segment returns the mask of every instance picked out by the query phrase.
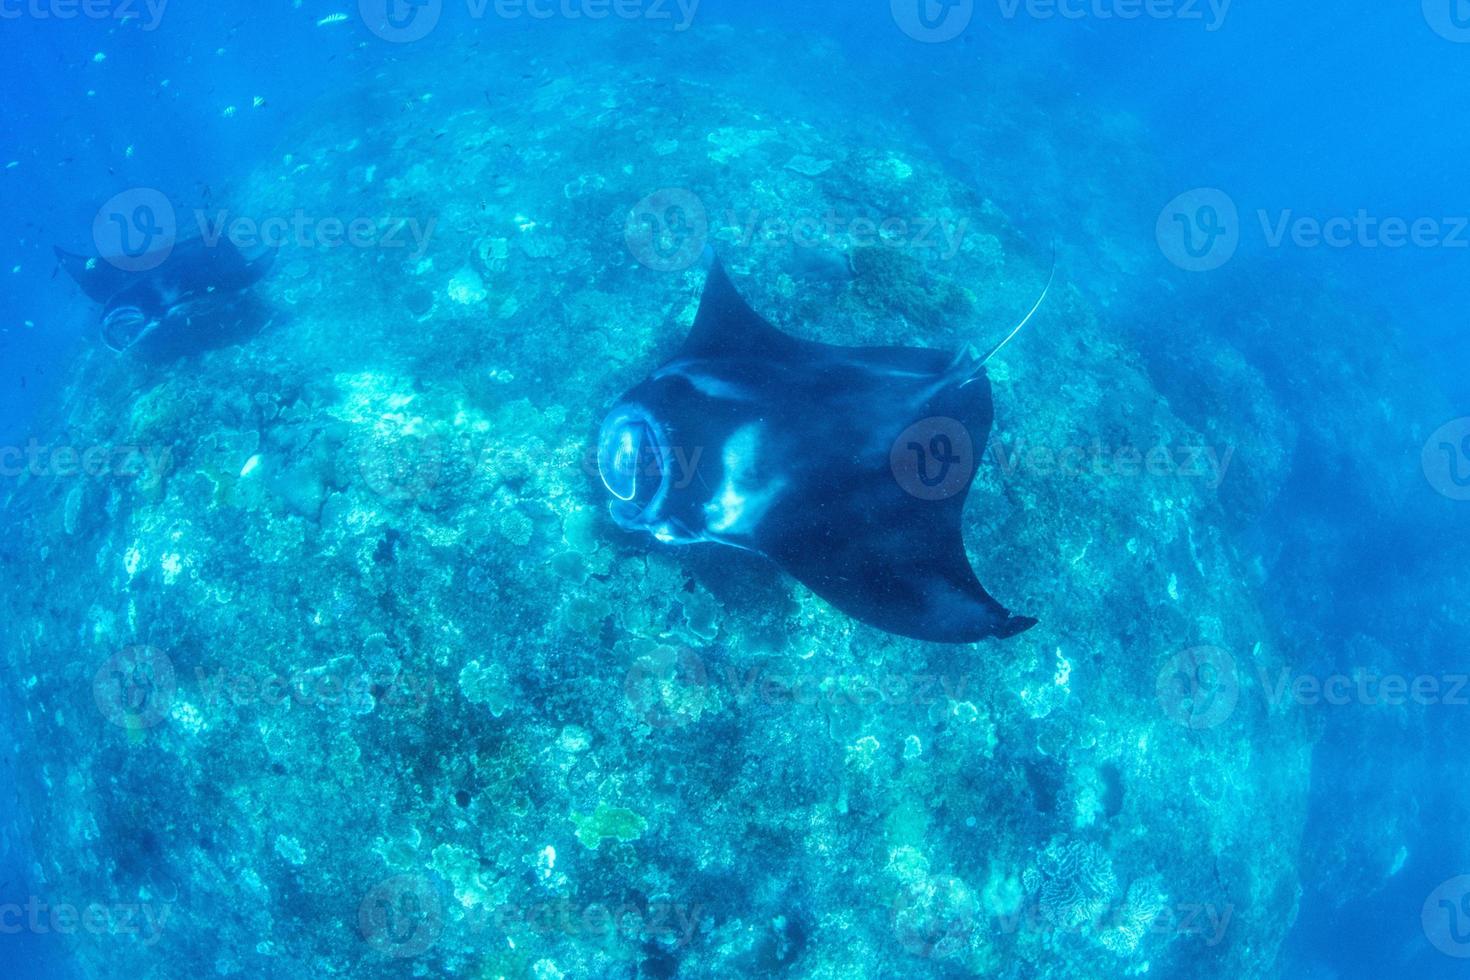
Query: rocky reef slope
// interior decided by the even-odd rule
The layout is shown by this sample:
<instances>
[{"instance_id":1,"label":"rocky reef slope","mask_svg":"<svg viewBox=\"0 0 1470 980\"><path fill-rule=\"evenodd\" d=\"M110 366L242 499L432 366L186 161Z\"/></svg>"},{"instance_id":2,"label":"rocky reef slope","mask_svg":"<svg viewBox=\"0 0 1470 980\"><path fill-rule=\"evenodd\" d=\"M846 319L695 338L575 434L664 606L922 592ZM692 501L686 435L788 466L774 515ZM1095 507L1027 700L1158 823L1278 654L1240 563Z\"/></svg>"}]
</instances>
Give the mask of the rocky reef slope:
<instances>
[{"instance_id":1,"label":"rocky reef slope","mask_svg":"<svg viewBox=\"0 0 1470 980\"><path fill-rule=\"evenodd\" d=\"M1310 756L1303 724L1259 689L1282 658L1280 632L1261 610L1250 556L1232 547L1226 507L1269 497L1289 431L1279 418L1261 422L1270 439L1234 446L1176 414L1096 294L1064 273L1035 328L994 363L998 427L965 521L973 561L990 590L1043 625L1008 644L931 647L857 627L759 562L737 554L658 549L611 526L587 463L588 441L607 404L673 349L691 322L701 283L689 241L709 237L755 305L789 331L835 343L957 347L1002 337L1044 284L1051 258L977 188L961 186L892 115L862 110L837 52L772 36L730 59L731 39L712 29L664 39L610 37L605 48L466 50L425 70L387 69L327 105L240 188L238 218L305 217L315 239L292 242L261 292L278 318L251 343L162 364L89 353L40 437L45 447L139 447L96 477L67 477L54 461L4 486L3 703L29 733L21 787L40 857L36 885L51 904L142 906L159 927L75 937L76 953L92 975L605 977L852 976L1265 977L1292 918ZM360 223L361 241L323 248L321 220Z\"/></svg>"}]
</instances>

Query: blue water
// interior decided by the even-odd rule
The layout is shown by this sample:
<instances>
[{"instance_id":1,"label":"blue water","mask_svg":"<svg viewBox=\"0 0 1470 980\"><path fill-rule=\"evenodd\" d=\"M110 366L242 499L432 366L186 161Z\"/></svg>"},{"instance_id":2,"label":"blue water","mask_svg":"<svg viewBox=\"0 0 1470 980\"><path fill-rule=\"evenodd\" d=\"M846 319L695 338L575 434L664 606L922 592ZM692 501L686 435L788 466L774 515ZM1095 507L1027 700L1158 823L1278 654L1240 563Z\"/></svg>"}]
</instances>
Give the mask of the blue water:
<instances>
[{"instance_id":1,"label":"blue water","mask_svg":"<svg viewBox=\"0 0 1470 980\"><path fill-rule=\"evenodd\" d=\"M1098 254L1111 236L1136 243L1154 236L1154 218L1171 198L1196 188L1220 188L1239 208L1240 249L1224 270L1182 278L1158 251L1111 282L1133 345L1160 353L1190 348L1201 330L1226 336L1259 309L1289 310L1291 297L1329 282L1345 305L1374 313L1399 367L1376 393L1386 406L1437 388L1448 414L1421 421L1425 432L1470 411L1470 231L1458 226L1470 212L1470 129L1465 126L1470 47L1436 34L1417 4L1356 0L1329 5L1235 2L1215 31L1194 20L1099 18L1116 4L1072 4L1091 13L1076 19L1005 15L1006 2L978 2L971 26L954 42L922 45L903 35L886 3L704 1L689 28L697 33L728 23L734 57L743 31L768 27L832 40L871 73L863 84L886 89L889 111L907 113L960 180L1001 169L1007 179L986 189L1034 241L1059 240L1063 266L1107 276ZM55 271L53 244L86 252L98 203L126 188L145 185L190 202L225 201L253 169L279 156L287 130L333 92L396 66L404 54L366 31L350 4L310 0L235 10L212 4L169 5L157 31L136 20L17 17L0 20L0 167L0 211L12 231L0 240L0 443L22 443L67 381L69 364L94 342L92 308ZM1301 978L1460 977L1470 966L1434 948L1421 925L1421 905L1439 883L1470 871L1470 765L1464 752L1470 707L1444 705L1407 716L1351 710L1320 712L1298 913L1275 975ZM1466 637L1437 621L1444 603L1463 603L1470 505L1423 492L1404 500L1352 482L1365 469L1318 459L1305 463L1254 533L1262 541L1338 549L1337 578L1307 587L1283 574L1266 583L1273 601L1320 632L1321 673L1356 667L1354 641L1367 634L1383 644L1394 672L1443 676L1467 669ZM965 148L963 114L987 69L1026 77L1030 101L1008 110L1022 125L1079 113L1132 114L1156 194L1125 187L1109 213L1136 218L1128 228L1088 228L1064 206L1071 194L1111 194L1091 181L1084 152L1030 170L1023 159L988 160ZM1461 236L1459 246L1386 248L1358 238L1343 247L1273 247L1269 226L1289 210L1292 216L1427 219ZM1394 824L1403 866L1315 879L1309 843L1366 808ZM413 53L473 36L489 48L512 32L583 30L589 46L601 38L584 24L474 20L450 2L438 31ZM0 939L8 976L69 977L57 937L27 931ZM1284 312L1272 317L1281 345L1261 347L1262 361L1283 374L1337 342L1330 328L1301 328ZM0 905L33 893L30 859L20 841L0 835ZM1297 389L1296 413L1349 413L1334 389ZM0 818L11 814L19 756L0 771ZM1189 409L1190 385L1177 379L1161 385L1178 408ZM1383 620L1381 596L1388 593L1396 616L1418 607L1422 619ZM1308 523L1331 530L1316 544L1293 533ZM1407 433L1398 449L1417 468L1420 444ZM317 26L340 8L348 22Z\"/></svg>"}]
</instances>

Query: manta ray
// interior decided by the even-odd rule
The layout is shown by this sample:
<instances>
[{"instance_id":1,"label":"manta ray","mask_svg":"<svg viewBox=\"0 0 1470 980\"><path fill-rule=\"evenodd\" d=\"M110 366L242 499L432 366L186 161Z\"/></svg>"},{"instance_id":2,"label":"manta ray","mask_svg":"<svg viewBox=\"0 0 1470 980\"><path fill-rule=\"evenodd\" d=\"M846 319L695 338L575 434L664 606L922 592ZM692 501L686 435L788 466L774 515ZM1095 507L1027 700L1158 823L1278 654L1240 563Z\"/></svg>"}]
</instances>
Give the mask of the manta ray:
<instances>
[{"instance_id":1,"label":"manta ray","mask_svg":"<svg viewBox=\"0 0 1470 980\"><path fill-rule=\"evenodd\" d=\"M984 366L1038 311L1052 283L1018 327L986 355L902 347L844 347L798 339L774 327L744 300L718 260L706 254L709 274L694 325L679 353L619 399L600 426L598 470L618 526L672 545L718 544L763 555L844 614L892 634L933 642L962 643L1015 636L1036 624L1035 618L1013 615L982 587L969 562L962 538L961 515L993 422L992 388Z\"/></svg>"},{"instance_id":2,"label":"manta ray","mask_svg":"<svg viewBox=\"0 0 1470 980\"><path fill-rule=\"evenodd\" d=\"M276 253L270 249L258 258L249 259L226 238L211 244L197 237L177 244L168 253L125 263L145 271L131 271L105 258L86 257L55 249L60 265L93 301L102 305L101 334L104 344L118 353L133 350L148 356L169 356L222 346L242 340L263 327L269 311L249 290L268 272Z\"/></svg>"}]
</instances>

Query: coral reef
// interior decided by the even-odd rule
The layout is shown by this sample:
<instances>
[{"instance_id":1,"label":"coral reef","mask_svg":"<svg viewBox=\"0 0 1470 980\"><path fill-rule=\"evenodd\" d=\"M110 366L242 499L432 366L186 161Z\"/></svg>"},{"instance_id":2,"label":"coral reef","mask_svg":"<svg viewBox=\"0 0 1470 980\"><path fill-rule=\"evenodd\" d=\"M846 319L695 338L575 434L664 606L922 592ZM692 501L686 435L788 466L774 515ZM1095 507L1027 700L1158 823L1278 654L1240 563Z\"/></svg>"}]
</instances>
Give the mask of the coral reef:
<instances>
[{"instance_id":1,"label":"coral reef","mask_svg":"<svg viewBox=\"0 0 1470 980\"><path fill-rule=\"evenodd\" d=\"M1055 842L1040 855L1037 867L1028 869L1023 881L1028 892L1036 895L1041 914L1047 921L1065 929L1078 927L1096 920L1110 907L1117 884L1109 856L1098 845L1074 841L1069 843Z\"/></svg>"},{"instance_id":2,"label":"coral reef","mask_svg":"<svg viewBox=\"0 0 1470 980\"><path fill-rule=\"evenodd\" d=\"M4 488L3 704L33 732L19 787L42 845L38 884L57 899L145 904L169 915L153 942L79 933L72 945L90 975L168 976L947 977L1266 977L1292 912L1311 748L1300 717L1266 702L1255 678L1281 664L1281 627L1261 609L1252 563L1221 530L1269 499L1300 433L1276 416L1260 419L1268 459L1242 490L1189 475L1183 451L1218 437L1159 392L1144 355L1082 284L1059 282L1040 329L993 361L998 428L966 513L966 538L987 586L1043 624L1015 642L955 649L912 643L855 625L746 554L666 549L622 533L608 521L586 447L605 406L675 346L693 318L702 276L630 245L630 213L657 191L681 188L702 205L712 238L755 306L800 335L846 344L899 342L952 349L1000 339L1046 281L1051 255L949 174L898 116L864 110L836 50L773 34L732 65L719 28L680 40L614 35L605 52L530 36L437 55L431 70L389 72L330 104L240 192L251 213L364 216L375 230L372 248L291 248L262 293L284 316L250 344L208 352L168 368L87 352L46 424L55 444L138 448L137 458L86 481L30 472ZM1029 136L1040 167L1078 140L1126 158L1126 139L1095 121L1069 119ZM1173 682L1202 646L1226 652L1229 706ZM956 248L917 239L966 218ZM678 80L687 64L719 85Z\"/></svg>"}]
</instances>

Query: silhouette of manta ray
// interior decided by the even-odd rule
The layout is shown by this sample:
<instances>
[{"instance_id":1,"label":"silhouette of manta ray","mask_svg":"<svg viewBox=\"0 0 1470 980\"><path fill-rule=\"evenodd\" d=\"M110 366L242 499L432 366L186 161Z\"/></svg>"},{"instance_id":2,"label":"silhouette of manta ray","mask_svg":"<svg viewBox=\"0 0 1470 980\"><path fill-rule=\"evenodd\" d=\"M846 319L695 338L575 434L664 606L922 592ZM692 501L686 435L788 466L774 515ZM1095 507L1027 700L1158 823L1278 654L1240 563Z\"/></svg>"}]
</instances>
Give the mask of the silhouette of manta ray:
<instances>
[{"instance_id":1,"label":"silhouette of manta ray","mask_svg":"<svg viewBox=\"0 0 1470 980\"><path fill-rule=\"evenodd\" d=\"M166 256L160 253L157 262L141 261L138 266L148 271L129 271L102 258L91 258L55 249L61 266L91 300L103 305L101 332L104 343L118 353L131 350L153 357L169 357L237 342L260 330L269 316L269 310L248 290L267 273L276 255L273 249L251 260L226 238L212 245L196 238L176 244Z\"/></svg>"},{"instance_id":2,"label":"silhouette of manta ray","mask_svg":"<svg viewBox=\"0 0 1470 980\"><path fill-rule=\"evenodd\" d=\"M966 556L961 529L962 510L993 422L992 390L984 365L1035 316L1047 291L1014 332L982 358L967 350L957 357L930 349L841 347L797 339L773 327L744 301L718 261L707 255L711 268L695 324L680 353L620 399L601 426L598 465L615 521L625 530L646 532L668 544L718 543L762 554L846 615L891 633L934 642L961 643L1014 636L1036 624L1033 618L1013 615L983 589Z\"/></svg>"}]
</instances>

